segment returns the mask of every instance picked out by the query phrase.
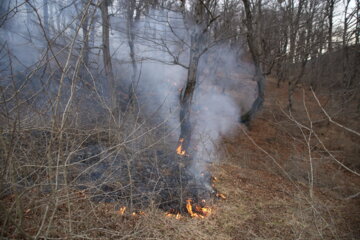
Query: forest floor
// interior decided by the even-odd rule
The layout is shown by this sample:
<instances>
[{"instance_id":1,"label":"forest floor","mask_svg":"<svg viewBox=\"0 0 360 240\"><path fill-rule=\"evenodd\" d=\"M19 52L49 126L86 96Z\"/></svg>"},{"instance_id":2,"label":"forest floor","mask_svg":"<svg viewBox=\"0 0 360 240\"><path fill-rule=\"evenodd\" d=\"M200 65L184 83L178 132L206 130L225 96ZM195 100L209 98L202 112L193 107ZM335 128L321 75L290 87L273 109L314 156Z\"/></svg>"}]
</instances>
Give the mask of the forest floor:
<instances>
[{"instance_id":1,"label":"forest floor","mask_svg":"<svg viewBox=\"0 0 360 240\"><path fill-rule=\"evenodd\" d=\"M343 129L328 122L309 90L297 89L294 98L295 109L290 117L286 111L287 97L287 87L277 88L274 80L270 79L267 84L265 105L262 111L256 116L249 129L239 125L231 136L224 136L219 148L223 153L223 157L218 163L208 166L212 174L218 179L215 186L218 191L225 194L227 198L214 201L211 215L203 219L192 218L184 215L179 219L172 217L166 217L164 212L154 207L134 216L126 213L123 215L118 212L119 207L114 203L93 203L82 191L66 192L63 196L71 194L73 200L71 204L73 213L67 211L65 198L59 206L58 213L54 220L54 227L49 230L52 237L64 238L66 233L67 238L81 239L85 238L114 239L357 239L360 235L360 177L343 169L333 158L343 163L352 169L359 169L359 138ZM25 207L25 215L23 227L27 234L34 236L39 226L34 226L32 219L38 217ZM325 145L326 151L321 145L308 131L301 129L299 123L310 126L309 116L312 121L313 128ZM313 171L313 196L310 192L311 160ZM356 128L356 121L347 120L347 126ZM320 102L325 103L326 97L319 96ZM5 201L12 202L11 195Z\"/></svg>"}]
</instances>

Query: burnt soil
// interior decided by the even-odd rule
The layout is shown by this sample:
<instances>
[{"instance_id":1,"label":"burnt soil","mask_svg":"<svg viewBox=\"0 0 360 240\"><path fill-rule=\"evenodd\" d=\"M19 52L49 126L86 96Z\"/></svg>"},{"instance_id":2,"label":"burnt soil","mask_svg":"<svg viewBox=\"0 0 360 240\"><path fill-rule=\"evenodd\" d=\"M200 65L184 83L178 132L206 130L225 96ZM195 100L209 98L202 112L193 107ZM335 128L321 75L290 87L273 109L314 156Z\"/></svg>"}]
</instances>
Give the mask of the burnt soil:
<instances>
[{"instance_id":1,"label":"burnt soil","mask_svg":"<svg viewBox=\"0 0 360 240\"><path fill-rule=\"evenodd\" d=\"M275 80L269 79L267 86L267 94L264 108L256 117L248 129L239 124L231 136L224 136L219 146L222 156L219 163L208 165L209 174L206 178L216 177L215 189L226 196L226 200L209 196L209 205L212 209L211 215L203 219L192 218L184 212L180 219L165 216L166 210L178 206L178 202L159 208L158 201L145 194L149 186L160 186L157 192L161 198L168 199L172 186L165 189L163 185L173 181L176 186L179 180L192 182L191 177L167 178L161 179L157 182L139 181L138 188L142 195L133 194L140 199L134 202L145 202L144 206L133 206L132 210L126 210L124 214L119 213L120 206L128 206L128 195L112 191L120 187L107 185L89 190L89 184L109 175L98 171L90 172L79 182L72 180L77 186L62 193L52 227L46 230L51 237L81 239L85 238L114 239L357 239L360 235L360 178L340 167L316 141L310 142L314 171L314 188L312 198L309 189L309 153L304 136L299 127L287 114L286 107L287 92L286 87L277 88ZM352 169L359 171L359 138L326 121L308 89L297 89L295 96L295 110L292 114L297 121L306 124L310 123L303 106L306 105L314 123L314 128L334 157ZM46 200L50 194L45 191L33 189L32 195L37 197L22 208L24 218L22 225L25 232L30 235L35 236L46 212ZM101 152L96 145L92 151L84 152L85 157L73 158L74 163L85 164L94 161L93 156ZM12 234L7 238L24 238L25 234L14 231L15 225L1 230ZM345 119L340 116L337 120L358 131L356 121L349 117ZM2 204L12 207L15 200L13 193L1 199ZM159 167L163 172L162 176L173 176L176 168ZM111 183L123 182L121 189L127 189L125 178ZM150 164L143 172L154 175ZM322 102L328 101L325 96L318 96ZM104 168L108 168L107 163L98 163ZM126 166L119 166L123 171L127 171ZM73 171L85 171L82 167ZM161 159L177 158L168 156ZM153 175L146 179L156 179ZM81 188L79 183L87 183ZM144 179L148 175L141 174ZM99 194L98 200L93 198ZM196 191L190 188L189 192Z\"/></svg>"}]
</instances>

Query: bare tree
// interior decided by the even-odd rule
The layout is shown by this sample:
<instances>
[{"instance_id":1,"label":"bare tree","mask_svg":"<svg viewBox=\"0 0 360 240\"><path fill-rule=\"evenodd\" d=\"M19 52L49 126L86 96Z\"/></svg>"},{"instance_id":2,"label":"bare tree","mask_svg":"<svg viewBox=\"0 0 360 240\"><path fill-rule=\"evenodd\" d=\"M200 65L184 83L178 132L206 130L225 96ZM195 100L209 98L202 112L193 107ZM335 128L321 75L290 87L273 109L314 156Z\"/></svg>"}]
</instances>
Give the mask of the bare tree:
<instances>
[{"instance_id":1,"label":"bare tree","mask_svg":"<svg viewBox=\"0 0 360 240\"><path fill-rule=\"evenodd\" d=\"M190 56L186 83L182 90L180 97L180 103L181 107L180 112L180 135L179 140L182 144L183 150L187 151L190 144L192 129L190 118L192 99L197 82L198 66L200 58L207 50L210 44L210 31L209 33L210 25L218 18L213 15L212 11L216 6L216 1L210 0L205 1L199 0L191 5L191 11L187 12L185 8L185 1L182 2L182 11L184 16L184 20L190 34Z\"/></svg>"},{"instance_id":2,"label":"bare tree","mask_svg":"<svg viewBox=\"0 0 360 240\"><path fill-rule=\"evenodd\" d=\"M114 77L112 63L110 49L110 39L109 35L110 29L110 23L109 18L108 7L112 4L112 0L101 0L99 7L101 12L102 24L102 41L103 59L105 74L107 78L108 88L107 90L110 95L111 103L112 107L114 108L116 104L115 95L115 79Z\"/></svg>"},{"instance_id":3,"label":"bare tree","mask_svg":"<svg viewBox=\"0 0 360 240\"><path fill-rule=\"evenodd\" d=\"M262 107L264 100L264 91L265 77L264 77L261 69L260 60L259 48L255 45L257 41L255 37L255 31L253 27L253 16L251 8L250 1L246 0L243 0L244 7L245 11L246 21L245 23L247 28L247 34L246 32L248 46L255 66L255 70L254 77L257 83L257 87L258 95L250 110L246 113L241 116L241 121L248 124L256 112ZM261 9L261 0L258 7ZM258 11L261 12L261 10Z\"/></svg>"},{"instance_id":4,"label":"bare tree","mask_svg":"<svg viewBox=\"0 0 360 240\"><path fill-rule=\"evenodd\" d=\"M45 30L47 34L51 34L49 32L49 7L48 0L43 0L43 10L44 26Z\"/></svg>"},{"instance_id":5,"label":"bare tree","mask_svg":"<svg viewBox=\"0 0 360 240\"><path fill-rule=\"evenodd\" d=\"M136 38L135 31L136 24L139 20L141 15L142 8L143 8L145 4L143 0L139 0L141 1L126 1L125 3L126 15L126 34L130 51L130 56L132 68L131 81L128 93L129 97L128 101L131 102L132 100L135 89L136 88L135 83L138 69L137 64L135 49L135 36Z\"/></svg>"},{"instance_id":6,"label":"bare tree","mask_svg":"<svg viewBox=\"0 0 360 240\"><path fill-rule=\"evenodd\" d=\"M331 52L333 48L332 42L333 34L333 26L334 10L336 2L336 0L327 0L327 5L326 10L327 8L328 26L328 51Z\"/></svg>"}]
</instances>

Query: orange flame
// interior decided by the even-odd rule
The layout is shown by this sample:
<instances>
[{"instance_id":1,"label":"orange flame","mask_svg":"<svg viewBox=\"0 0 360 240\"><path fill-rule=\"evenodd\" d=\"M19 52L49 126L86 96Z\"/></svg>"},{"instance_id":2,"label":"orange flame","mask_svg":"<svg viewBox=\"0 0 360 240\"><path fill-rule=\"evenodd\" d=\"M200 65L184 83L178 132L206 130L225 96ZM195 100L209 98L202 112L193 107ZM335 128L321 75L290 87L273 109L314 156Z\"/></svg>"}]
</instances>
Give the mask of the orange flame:
<instances>
[{"instance_id":1,"label":"orange flame","mask_svg":"<svg viewBox=\"0 0 360 240\"><path fill-rule=\"evenodd\" d=\"M134 211L136 212L132 212L131 215L132 216L134 217L141 216L145 215L145 212L143 211Z\"/></svg>"},{"instance_id":2,"label":"orange flame","mask_svg":"<svg viewBox=\"0 0 360 240\"><path fill-rule=\"evenodd\" d=\"M214 176L212 176L212 182L218 182L218 178Z\"/></svg>"},{"instance_id":3,"label":"orange flame","mask_svg":"<svg viewBox=\"0 0 360 240\"><path fill-rule=\"evenodd\" d=\"M184 142L184 138L180 138L179 140L179 144L176 150L177 154L183 156L187 153L186 152L184 149L183 151L182 144Z\"/></svg>"},{"instance_id":4,"label":"orange flame","mask_svg":"<svg viewBox=\"0 0 360 240\"><path fill-rule=\"evenodd\" d=\"M217 197L222 199L225 200L228 198L223 194L221 193L216 193L216 195Z\"/></svg>"},{"instance_id":5,"label":"orange flame","mask_svg":"<svg viewBox=\"0 0 360 240\"><path fill-rule=\"evenodd\" d=\"M126 207L124 205L123 207L119 207L121 208L117 211L118 214L123 215L124 215L125 211L126 211Z\"/></svg>"},{"instance_id":6,"label":"orange flame","mask_svg":"<svg viewBox=\"0 0 360 240\"><path fill-rule=\"evenodd\" d=\"M187 204L186 202L186 208L188 212L192 218L204 218L204 216L200 215L197 213L193 212L191 201L191 199L186 200Z\"/></svg>"},{"instance_id":7,"label":"orange flame","mask_svg":"<svg viewBox=\"0 0 360 240\"><path fill-rule=\"evenodd\" d=\"M212 210L210 207L205 206L205 200L203 200L202 199L201 204L196 204L193 209L192 201L193 200L189 199L187 200L186 201L186 208L189 215L193 218L198 218L203 219L211 214ZM173 209L171 209L171 210L165 213L165 217L173 217L178 220L182 218L183 216L177 211Z\"/></svg>"},{"instance_id":8,"label":"orange flame","mask_svg":"<svg viewBox=\"0 0 360 240\"><path fill-rule=\"evenodd\" d=\"M211 213L211 208L207 207L203 207L202 209L202 213L206 216L209 216Z\"/></svg>"},{"instance_id":9,"label":"orange flame","mask_svg":"<svg viewBox=\"0 0 360 240\"><path fill-rule=\"evenodd\" d=\"M175 213L177 214L174 213L168 212L164 215L167 217L175 217L176 220L182 219L180 218L182 217L180 213Z\"/></svg>"},{"instance_id":10,"label":"orange flame","mask_svg":"<svg viewBox=\"0 0 360 240\"><path fill-rule=\"evenodd\" d=\"M211 208L207 207L201 207L200 205L196 205L195 207L195 211L194 213L193 208L191 202L193 200L189 199L187 200L186 201L186 208L188 212L192 218L204 218L210 215L211 213ZM203 204L205 201L206 200L202 200Z\"/></svg>"}]
</instances>

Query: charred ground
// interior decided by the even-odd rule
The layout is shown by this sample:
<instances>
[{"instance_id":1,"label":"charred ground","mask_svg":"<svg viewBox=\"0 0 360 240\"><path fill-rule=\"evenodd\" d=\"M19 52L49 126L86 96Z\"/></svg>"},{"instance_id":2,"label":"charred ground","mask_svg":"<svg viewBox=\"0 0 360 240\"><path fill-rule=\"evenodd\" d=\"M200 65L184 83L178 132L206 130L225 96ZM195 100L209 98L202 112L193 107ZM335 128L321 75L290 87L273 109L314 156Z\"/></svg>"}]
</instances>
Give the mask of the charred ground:
<instances>
[{"instance_id":1,"label":"charred ground","mask_svg":"<svg viewBox=\"0 0 360 240\"><path fill-rule=\"evenodd\" d=\"M169 148L165 143L159 143L153 149L147 149L134 155L130 148L121 149L111 158L101 157L115 149L116 138L102 132L87 137L80 150L75 151L69 160L69 187L59 189L56 193L59 197L56 212L49 212L48 199L55 197L51 187L45 184L38 170L31 175L28 171L28 177L19 181L15 188L8 186L8 193L2 192L1 205L10 209L2 212L2 235L11 238L33 236L39 232L38 226L43 226L41 232L48 231L49 236L62 238L68 235L77 238L87 237L110 238L127 237L133 239L146 238L169 239L255 239L287 239L291 238L310 239L355 239L359 234L359 177L343 169L319 146L315 143L311 149L313 156L315 177L312 199L309 194L309 170L308 151L302 134L299 128L283 110L286 106L286 89L276 88L276 81L269 79L265 107L252 123L249 130L239 124L238 129L230 136L224 136L217 149L221 154L221 163L209 164L206 177L210 183L212 175L218 179L213 182L215 190L226 195L226 200L208 195L204 196L212 213L204 219L191 218L185 208L186 199L192 199L199 202L197 188L193 178L186 174L186 158L175 155L175 147ZM356 158L352 158L356 149L349 147L358 144L352 135L329 123L317 123L315 128L330 151L345 164L353 169L357 169ZM43 143L49 140L52 134L42 130L25 132L16 139L17 144L21 143L22 147L13 153L21 157L21 149L33 149L26 153L34 159L41 159L41 151L45 151ZM316 102L311 100L311 91L299 89L295 97L298 107L292 116L299 121L305 122L303 104L304 99L314 120L324 118ZM20 208L23 218L20 232L14 223L17 198L28 199ZM51 226L44 225L44 218L53 217ZM69 132L68 140L79 137L79 132L73 132L73 137ZM23 193L20 197L13 193L15 189ZM179 184L190 186L190 188L179 189ZM2 141L12 141L3 134ZM65 179L59 179L60 185L65 183ZM181 212L181 217L176 218L177 211ZM120 212L125 205L127 210ZM180 190L187 194L181 195ZM166 216L169 212L174 215ZM184 172L180 174L182 167Z\"/></svg>"}]
</instances>

